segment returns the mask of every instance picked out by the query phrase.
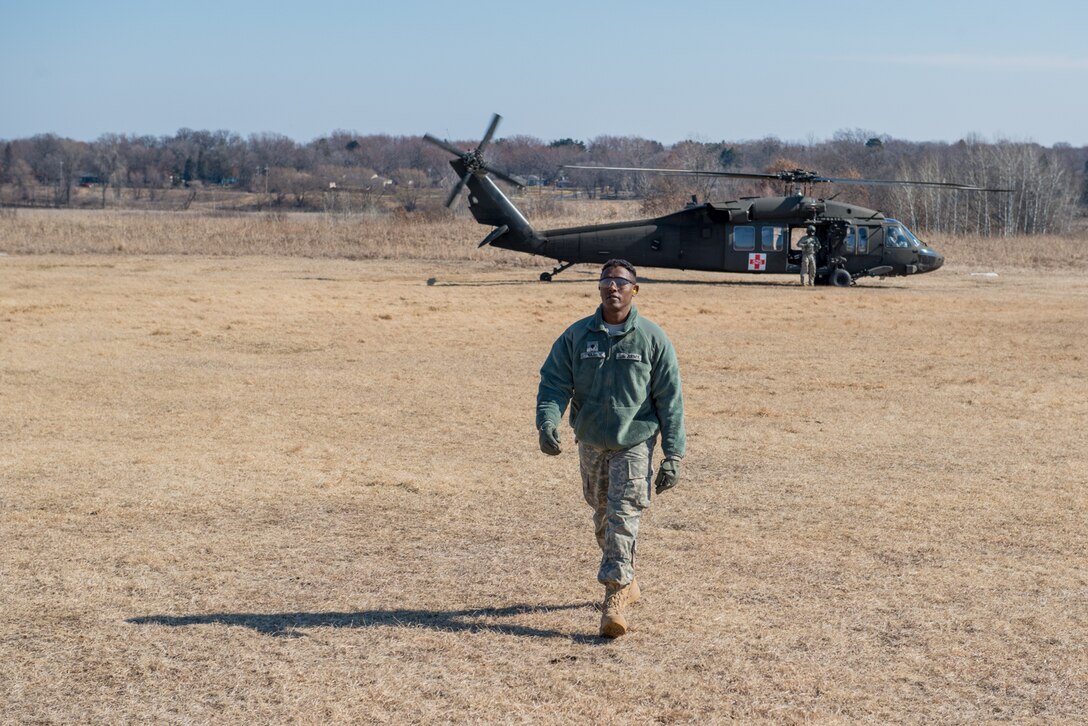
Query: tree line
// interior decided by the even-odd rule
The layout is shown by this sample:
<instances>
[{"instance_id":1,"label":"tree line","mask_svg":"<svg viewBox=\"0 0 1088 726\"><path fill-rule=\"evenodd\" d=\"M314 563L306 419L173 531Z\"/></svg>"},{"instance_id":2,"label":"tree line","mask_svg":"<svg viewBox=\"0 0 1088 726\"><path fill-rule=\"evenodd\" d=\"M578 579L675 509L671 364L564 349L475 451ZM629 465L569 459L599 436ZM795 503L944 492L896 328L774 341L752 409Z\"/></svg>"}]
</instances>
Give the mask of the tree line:
<instances>
[{"instance_id":1,"label":"tree line","mask_svg":"<svg viewBox=\"0 0 1088 726\"><path fill-rule=\"evenodd\" d=\"M538 185L573 190L586 195L641 199L648 214L671 210L694 194L706 200L789 193L780 184L726 179L660 177L646 173L563 169L568 165L663 167L703 170L774 172L802 168L832 177L956 182L1013 191L999 194L889 186L823 186L803 191L826 197L838 194L854 203L892 213L914 228L944 233L1025 234L1066 232L1088 205L1088 147L1042 146L1032 143L968 138L952 143L902 141L859 129L839 131L829 140L805 144L772 138L734 142L683 141L669 145L639 137L603 135L586 141L569 138L546 141L526 135L496 139L487 150L493 164ZM304 144L275 133L249 135L183 128L172 136L106 134L89 143L47 134L0 142L0 183L10 204L63 206L71 204L74 185L98 186L105 206L108 191L118 198L124 189L136 196L168 188L216 186L258 193L272 205L318 208L329 188L382 194L391 187L409 212L431 197L426 190L445 189L455 182L447 154L415 136L363 135L341 130ZM476 144L470 140L453 144L469 149Z\"/></svg>"}]
</instances>

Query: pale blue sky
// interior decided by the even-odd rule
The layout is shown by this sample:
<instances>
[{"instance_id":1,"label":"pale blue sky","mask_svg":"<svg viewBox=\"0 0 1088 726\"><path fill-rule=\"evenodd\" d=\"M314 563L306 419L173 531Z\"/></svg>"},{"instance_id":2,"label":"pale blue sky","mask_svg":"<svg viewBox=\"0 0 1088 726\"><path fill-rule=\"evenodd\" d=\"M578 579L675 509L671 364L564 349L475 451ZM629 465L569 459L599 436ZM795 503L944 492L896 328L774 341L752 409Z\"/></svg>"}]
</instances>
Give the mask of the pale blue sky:
<instances>
[{"instance_id":1,"label":"pale blue sky","mask_svg":"<svg viewBox=\"0 0 1088 726\"><path fill-rule=\"evenodd\" d=\"M954 141L971 133L983 138L1088 146L1088 4L1081 0L1020 2L955 0L884 3L868 1L627 2L552 2L391 0L378 4L329 0L314 3L238 0L167 2L116 0L0 0L0 138L19 138L49 132L87 141L107 132L170 135L182 127L250 133L275 131L303 143L338 129L399 135L433 134L457 140L479 137L494 111L506 117L498 135L589 139L601 134L645 136L668 144L687 138L709 141L778 137L790 141L823 141L842 129L861 129L902 139Z\"/></svg>"}]
</instances>

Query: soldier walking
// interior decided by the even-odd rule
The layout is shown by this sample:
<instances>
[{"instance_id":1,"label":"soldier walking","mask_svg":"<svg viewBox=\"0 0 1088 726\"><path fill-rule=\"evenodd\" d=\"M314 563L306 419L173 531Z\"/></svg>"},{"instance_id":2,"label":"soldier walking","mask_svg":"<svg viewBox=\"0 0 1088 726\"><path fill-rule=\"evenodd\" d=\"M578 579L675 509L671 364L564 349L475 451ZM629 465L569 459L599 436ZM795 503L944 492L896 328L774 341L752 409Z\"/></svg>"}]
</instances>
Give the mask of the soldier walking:
<instances>
[{"instance_id":1,"label":"soldier walking","mask_svg":"<svg viewBox=\"0 0 1088 726\"><path fill-rule=\"evenodd\" d=\"M815 235L816 230L814 225L809 224L806 229L807 234L797 242L802 254L800 277L802 286L808 285L813 286L815 281L816 269L816 252L819 244L819 240Z\"/></svg>"},{"instance_id":2,"label":"soldier walking","mask_svg":"<svg viewBox=\"0 0 1088 726\"><path fill-rule=\"evenodd\" d=\"M601 301L596 313L569 326L553 345L540 373L536 419L541 452L554 456L562 453L558 428L567 405L578 448L584 499L592 508L596 539L602 554L597 580L606 587L599 635L612 638L624 635L628 629L624 608L640 599L641 592L633 571L640 514L651 503L652 455L659 435L665 457L652 486L657 495L676 485L685 448L682 392L678 363L673 345L661 328L640 315L632 303L638 289L635 267L625 260L612 259L605 263L598 283Z\"/></svg>"}]
</instances>

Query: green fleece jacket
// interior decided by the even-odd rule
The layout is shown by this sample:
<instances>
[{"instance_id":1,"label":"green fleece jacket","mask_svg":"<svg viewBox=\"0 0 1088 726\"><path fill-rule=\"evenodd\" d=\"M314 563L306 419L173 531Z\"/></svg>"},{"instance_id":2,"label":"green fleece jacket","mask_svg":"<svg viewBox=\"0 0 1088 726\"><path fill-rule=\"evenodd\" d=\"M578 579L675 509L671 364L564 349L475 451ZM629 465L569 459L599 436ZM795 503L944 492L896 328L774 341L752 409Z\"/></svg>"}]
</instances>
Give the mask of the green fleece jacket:
<instances>
[{"instance_id":1,"label":"green fleece jacket","mask_svg":"<svg viewBox=\"0 0 1088 726\"><path fill-rule=\"evenodd\" d=\"M662 448L666 456L684 456L686 444L680 374L675 351L666 334L655 324L639 315L633 306L619 335L609 336L600 309L596 313L571 325L554 344L542 368L537 400L536 422L538 430L546 421L558 426L569 401L571 407L570 421L578 440L595 447L608 450L625 449L645 441L660 431Z\"/></svg>"}]
</instances>

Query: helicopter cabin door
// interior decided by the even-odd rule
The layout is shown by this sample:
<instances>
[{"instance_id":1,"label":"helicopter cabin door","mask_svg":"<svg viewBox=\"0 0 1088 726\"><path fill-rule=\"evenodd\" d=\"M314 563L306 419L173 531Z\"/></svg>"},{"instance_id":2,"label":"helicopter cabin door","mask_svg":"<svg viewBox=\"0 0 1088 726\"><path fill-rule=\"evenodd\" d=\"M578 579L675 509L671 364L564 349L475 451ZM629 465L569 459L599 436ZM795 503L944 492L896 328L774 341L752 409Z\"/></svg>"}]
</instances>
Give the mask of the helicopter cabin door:
<instances>
[{"instance_id":1,"label":"helicopter cabin door","mask_svg":"<svg viewBox=\"0 0 1088 726\"><path fill-rule=\"evenodd\" d=\"M754 223L745 225L738 224L732 225L729 234L729 242L725 250L724 268L728 271L762 273L782 273L786 271L787 259L787 243L788 231L786 226L766 223Z\"/></svg>"},{"instance_id":2,"label":"helicopter cabin door","mask_svg":"<svg viewBox=\"0 0 1088 726\"><path fill-rule=\"evenodd\" d=\"M879 232L880 226L854 225L848 225L843 243L843 252L848 261L846 266L853 272L874 268L883 263L883 251L882 236Z\"/></svg>"}]
</instances>

